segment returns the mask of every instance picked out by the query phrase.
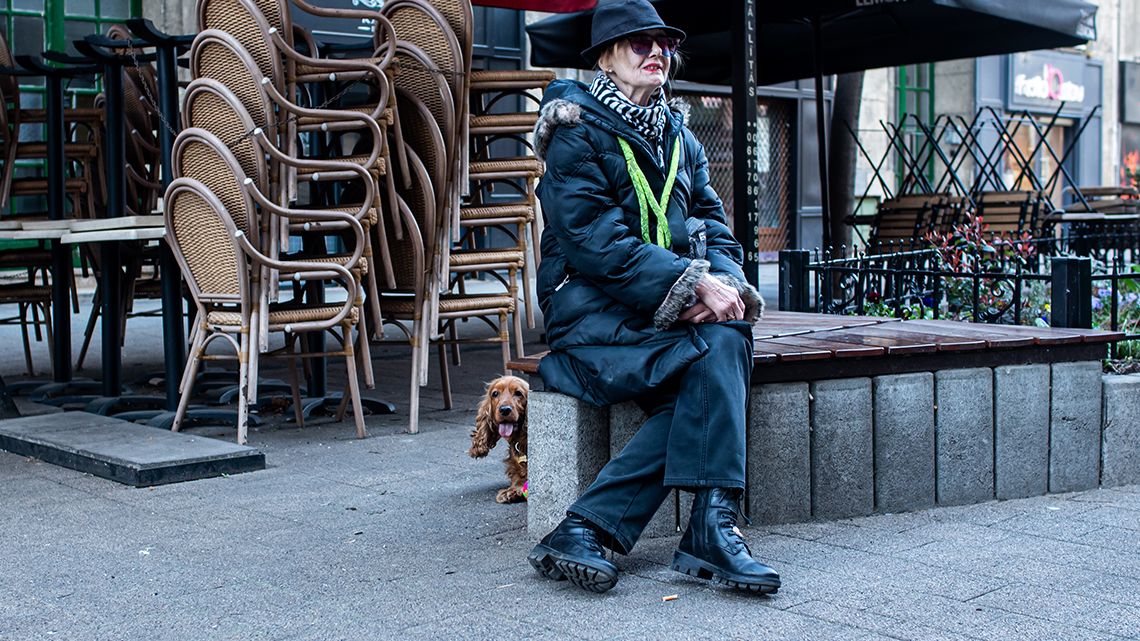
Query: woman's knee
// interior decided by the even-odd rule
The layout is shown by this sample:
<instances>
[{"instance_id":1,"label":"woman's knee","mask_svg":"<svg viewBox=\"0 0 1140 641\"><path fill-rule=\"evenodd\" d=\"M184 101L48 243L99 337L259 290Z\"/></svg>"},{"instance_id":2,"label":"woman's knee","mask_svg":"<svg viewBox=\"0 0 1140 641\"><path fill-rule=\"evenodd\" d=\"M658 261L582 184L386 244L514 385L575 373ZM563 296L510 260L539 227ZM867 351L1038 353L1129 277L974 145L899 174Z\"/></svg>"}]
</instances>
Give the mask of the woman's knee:
<instances>
[{"instance_id":1,"label":"woman's knee","mask_svg":"<svg viewBox=\"0 0 1140 641\"><path fill-rule=\"evenodd\" d=\"M708 344L710 352L719 354L732 353L738 353L751 358L753 351L753 341L750 330L746 333L734 325L715 323L697 324L698 335Z\"/></svg>"}]
</instances>

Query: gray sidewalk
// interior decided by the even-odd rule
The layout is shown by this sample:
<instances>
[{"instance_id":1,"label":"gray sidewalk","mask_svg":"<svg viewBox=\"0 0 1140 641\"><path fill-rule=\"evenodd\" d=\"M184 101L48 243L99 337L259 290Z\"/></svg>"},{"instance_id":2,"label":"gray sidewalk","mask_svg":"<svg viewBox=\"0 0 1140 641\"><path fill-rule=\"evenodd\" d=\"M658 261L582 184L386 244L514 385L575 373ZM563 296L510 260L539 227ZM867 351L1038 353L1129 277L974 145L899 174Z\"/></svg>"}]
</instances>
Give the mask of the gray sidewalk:
<instances>
[{"instance_id":1,"label":"gray sidewalk","mask_svg":"<svg viewBox=\"0 0 1140 641\"><path fill-rule=\"evenodd\" d=\"M623 572L616 588L601 597L539 578L524 560L533 542L525 530L525 505L494 504L494 494L504 483L501 448L481 462L467 458L468 435L483 382L496 375L497 347L465 348L462 367L452 368L456 409L443 411L434 357L419 435L402 433L407 407L407 349L393 346L376 349L377 395L397 402L401 415L369 418L370 438L356 440L351 426L318 419L300 429L273 417L249 437L268 457L265 471L138 490L0 451L0 640L237 639L312 640L425 639L915 639L1097 640L1140 637L1140 486L825 523L744 528L753 551L781 571L785 587L773 598L738 594L668 570L677 536L641 541L632 555L615 560ZM131 320L126 357L131 372L158 370L157 321ZM17 347L0 354L0 372L14 379L23 361ZM202 427L192 432L231 439L232 429ZM0 328L1 344L18 345L14 328Z\"/></svg>"}]
</instances>

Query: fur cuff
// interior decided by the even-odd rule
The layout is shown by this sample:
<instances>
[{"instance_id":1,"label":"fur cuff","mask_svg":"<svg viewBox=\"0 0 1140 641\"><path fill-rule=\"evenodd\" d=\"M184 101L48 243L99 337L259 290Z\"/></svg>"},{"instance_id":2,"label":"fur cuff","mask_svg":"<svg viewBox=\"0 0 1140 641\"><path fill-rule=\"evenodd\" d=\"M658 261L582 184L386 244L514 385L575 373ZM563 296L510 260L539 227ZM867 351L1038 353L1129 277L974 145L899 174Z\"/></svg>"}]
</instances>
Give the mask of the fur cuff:
<instances>
[{"instance_id":1,"label":"fur cuff","mask_svg":"<svg viewBox=\"0 0 1140 641\"><path fill-rule=\"evenodd\" d=\"M580 122L581 114L581 107L576 103L563 99L555 99L543 106L533 132L534 140L534 153L539 160L544 162L547 147L557 127L561 125L574 126Z\"/></svg>"},{"instance_id":2,"label":"fur cuff","mask_svg":"<svg viewBox=\"0 0 1140 641\"><path fill-rule=\"evenodd\" d=\"M681 312L691 306L695 298L695 289L697 284L708 272L710 263L702 259L694 259L683 273L672 286L665 299L654 314L654 326L660 331L670 328L676 321Z\"/></svg>"},{"instance_id":3,"label":"fur cuff","mask_svg":"<svg viewBox=\"0 0 1140 641\"><path fill-rule=\"evenodd\" d=\"M745 306L743 321L754 324L761 319L765 306L765 302L757 290L750 284L732 275L724 273L714 273L713 276L725 284L737 290Z\"/></svg>"}]
</instances>

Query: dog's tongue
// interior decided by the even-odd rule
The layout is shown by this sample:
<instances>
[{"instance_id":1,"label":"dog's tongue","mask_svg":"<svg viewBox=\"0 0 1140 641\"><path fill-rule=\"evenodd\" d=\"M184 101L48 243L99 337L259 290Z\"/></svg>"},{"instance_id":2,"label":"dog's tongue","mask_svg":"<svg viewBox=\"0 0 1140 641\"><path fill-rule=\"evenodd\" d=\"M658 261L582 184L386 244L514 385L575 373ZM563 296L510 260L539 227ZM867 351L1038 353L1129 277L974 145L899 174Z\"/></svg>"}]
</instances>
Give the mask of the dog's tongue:
<instances>
[{"instance_id":1,"label":"dog's tongue","mask_svg":"<svg viewBox=\"0 0 1140 641\"><path fill-rule=\"evenodd\" d=\"M516 424L510 423L499 423L498 428L500 436L504 438L508 437L512 434Z\"/></svg>"}]
</instances>

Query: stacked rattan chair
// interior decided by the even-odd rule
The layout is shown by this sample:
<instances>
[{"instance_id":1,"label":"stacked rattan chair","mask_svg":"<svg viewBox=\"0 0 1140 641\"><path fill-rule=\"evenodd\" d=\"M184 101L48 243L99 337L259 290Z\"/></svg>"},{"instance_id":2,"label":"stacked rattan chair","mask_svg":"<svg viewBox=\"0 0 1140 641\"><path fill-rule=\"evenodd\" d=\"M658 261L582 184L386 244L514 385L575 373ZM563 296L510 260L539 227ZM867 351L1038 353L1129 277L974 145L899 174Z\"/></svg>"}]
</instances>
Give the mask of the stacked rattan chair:
<instances>
[{"instance_id":1,"label":"stacked rattan chair","mask_svg":"<svg viewBox=\"0 0 1140 641\"><path fill-rule=\"evenodd\" d=\"M246 206L237 210L229 209L209 187L194 179L182 176L170 184L165 196L165 212L168 237L196 305L196 325L173 429L181 427L197 370L202 362L227 358L239 361L238 443L246 443L249 400L258 357L256 326L258 313L267 317L267 330L286 334L286 346L277 351L288 359L295 411L301 420L299 388L295 357L309 355L294 352L299 336L313 332L330 332L341 346L320 355L343 355L348 372L345 402L351 401L359 438L365 434L357 380L353 333L360 316L355 294L360 286L355 276L344 266L325 262L275 260L260 252L246 233L236 225L239 220L250 230L254 229L252 203L245 192L233 188L223 191ZM270 270L292 279L313 282L335 282L346 290L344 304L315 305L290 304L258 308L255 275ZM234 348L235 356L207 354L207 345L221 337ZM236 161L230 157L229 167L214 167L215 173L230 170L231 187L240 185ZM184 166L193 164L194 143L185 144ZM221 144L202 136L193 142L204 147ZM353 229L362 245L364 232L358 225ZM341 418L346 408L343 403L337 417ZM219 153L225 146L214 146Z\"/></svg>"}]
</instances>

